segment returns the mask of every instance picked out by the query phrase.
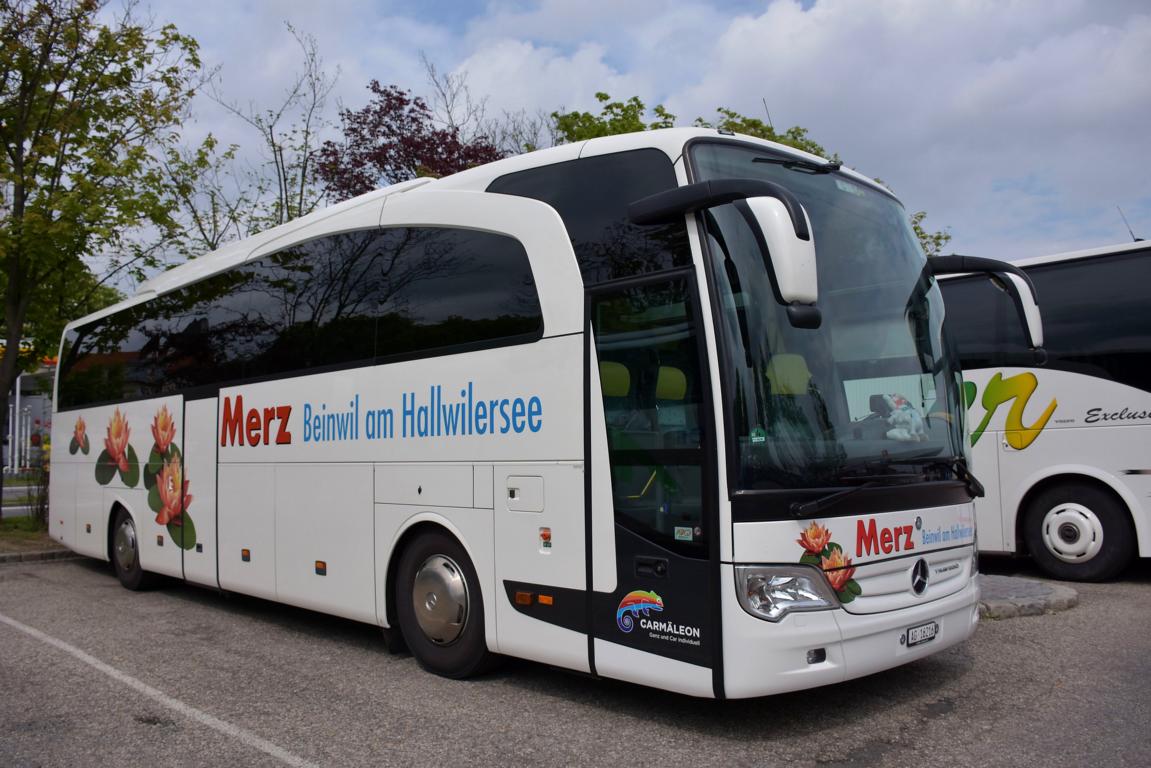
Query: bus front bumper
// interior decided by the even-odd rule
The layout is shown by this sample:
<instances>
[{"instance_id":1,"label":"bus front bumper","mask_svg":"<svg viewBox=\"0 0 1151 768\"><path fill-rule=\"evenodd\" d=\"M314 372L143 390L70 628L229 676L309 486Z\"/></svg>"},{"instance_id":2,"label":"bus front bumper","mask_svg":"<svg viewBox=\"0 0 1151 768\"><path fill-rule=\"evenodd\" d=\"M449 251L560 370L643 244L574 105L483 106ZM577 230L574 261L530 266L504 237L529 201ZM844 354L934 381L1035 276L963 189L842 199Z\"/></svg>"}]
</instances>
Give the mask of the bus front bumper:
<instances>
[{"instance_id":1,"label":"bus front bumper","mask_svg":"<svg viewBox=\"0 0 1151 768\"><path fill-rule=\"evenodd\" d=\"M980 594L977 578L972 578L964 588L952 594L918 606L876 614L852 614L841 609L790 614L776 624L751 616L740 606L733 588L723 588L723 645L725 695L729 698L756 697L832 684L878 672L932 655L962 642L973 634L979 618L978 605ZM909 647L906 630L933 622L938 626L933 640ZM733 565L722 565L723 584L735 585Z\"/></svg>"}]
</instances>

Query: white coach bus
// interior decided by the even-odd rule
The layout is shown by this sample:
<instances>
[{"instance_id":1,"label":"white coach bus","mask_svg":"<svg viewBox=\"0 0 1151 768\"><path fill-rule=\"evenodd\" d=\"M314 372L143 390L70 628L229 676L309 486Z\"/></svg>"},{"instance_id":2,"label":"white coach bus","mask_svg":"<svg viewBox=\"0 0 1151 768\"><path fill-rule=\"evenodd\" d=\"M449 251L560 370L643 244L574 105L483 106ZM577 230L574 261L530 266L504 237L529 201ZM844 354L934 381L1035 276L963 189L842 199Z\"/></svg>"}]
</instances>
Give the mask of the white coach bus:
<instances>
[{"instance_id":1,"label":"white coach bus","mask_svg":"<svg viewBox=\"0 0 1151 768\"><path fill-rule=\"evenodd\" d=\"M1116 575L1137 555L1151 557L1151 313L1147 285L1151 283L1151 243L1138 242L1015 262L1032 280L1043 305L1047 362L1038 368L1016 321L1011 299L984 276L950 277L940 282L947 303L948 321L964 368L975 471L988 491L976 504L981 551L1028 554L1052 577L1079 580L1102 580Z\"/></svg>"},{"instance_id":2,"label":"white coach bus","mask_svg":"<svg viewBox=\"0 0 1151 768\"><path fill-rule=\"evenodd\" d=\"M700 129L673 129L570 144L486 165L441 180L417 180L373 192L206 255L152 279L132 298L68 325L61 345L54 423L51 532L75 552L111 561L125 587L138 588L154 573L376 624L390 641L402 638L424 669L454 678L473 674L497 653L703 697L746 697L839 682L920 658L968 638L977 622L973 493L979 487L966 470L959 365L942 330L942 296L899 202L875 183L834 163L762 141Z\"/></svg>"}]
</instances>

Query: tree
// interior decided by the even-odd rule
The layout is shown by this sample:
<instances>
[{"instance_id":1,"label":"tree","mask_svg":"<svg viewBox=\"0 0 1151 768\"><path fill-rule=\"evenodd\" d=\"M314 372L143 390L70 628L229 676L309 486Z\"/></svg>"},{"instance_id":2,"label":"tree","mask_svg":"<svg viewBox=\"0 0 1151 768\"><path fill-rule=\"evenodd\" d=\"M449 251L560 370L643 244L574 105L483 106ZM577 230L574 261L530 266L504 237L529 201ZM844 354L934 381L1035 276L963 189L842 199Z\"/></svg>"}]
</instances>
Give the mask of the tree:
<instances>
[{"instance_id":1,"label":"tree","mask_svg":"<svg viewBox=\"0 0 1151 768\"><path fill-rule=\"evenodd\" d=\"M720 129L740 133L787 145L818 156L833 159L838 159L830 154L819 144L808 137L808 130L799 126L793 126L780 134L770 124L756 118L749 118L727 108L721 107L716 110L720 117L714 124L705 120L701 117L694 121L694 126Z\"/></svg>"},{"instance_id":2,"label":"tree","mask_svg":"<svg viewBox=\"0 0 1151 768\"><path fill-rule=\"evenodd\" d=\"M466 71L446 72L439 70L433 62L420 53L430 91L428 102L434 124L440 127L458 130L460 140L467 145L482 141L496 148L501 156L516 154L554 145L556 140L553 118L540 108L530 113L526 108L513 112L505 110L497 117L489 117L487 111L487 97L474 97L468 84Z\"/></svg>"},{"instance_id":3,"label":"tree","mask_svg":"<svg viewBox=\"0 0 1151 768\"><path fill-rule=\"evenodd\" d=\"M944 248L952 238L949 228L933 232L926 230L922 224L927 215L925 211L919 211L911 215L911 223L914 231L925 253L929 257L942 254Z\"/></svg>"},{"instance_id":4,"label":"tree","mask_svg":"<svg viewBox=\"0 0 1151 768\"><path fill-rule=\"evenodd\" d=\"M669 113L661 104L654 107L655 120L645 124L646 106L638 97L634 96L623 102L610 100L610 95L604 92L596 92L595 97L602 106L599 115L576 111L569 112L557 111L552 113L556 136L565 144L605 136L671 127L675 124L676 116Z\"/></svg>"},{"instance_id":5,"label":"tree","mask_svg":"<svg viewBox=\"0 0 1151 768\"><path fill-rule=\"evenodd\" d=\"M326 141L320 149L316 173L336 200L346 199L376 188L422 176L439 177L501 158L504 154L483 135L477 135L469 141L462 137L459 126L448 125L436 127L431 109L423 99L394 85L384 86L374 79L368 87L373 97L366 106L357 110L343 109L340 114L342 137L340 141Z\"/></svg>"},{"instance_id":6,"label":"tree","mask_svg":"<svg viewBox=\"0 0 1151 768\"><path fill-rule=\"evenodd\" d=\"M212 96L219 104L259 133L265 157L264 167L255 169L248 176L247 183L238 184L228 205L223 186L215 188L214 204L230 208L236 216L232 222L224 222L223 229L233 225L247 235L287 222L316 210L325 200L325 190L315 185L317 178L317 159L321 150L320 135L329 124L324 115L327 99L339 76L339 71L331 75L325 70L314 36L301 33L287 23L286 29L295 39L300 49L302 66L278 105L262 109L250 103L245 107L226 101L217 92ZM246 221L238 215L246 211ZM233 165L233 176L239 176Z\"/></svg>"},{"instance_id":7,"label":"tree","mask_svg":"<svg viewBox=\"0 0 1151 768\"><path fill-rule=\"evenodd\" d=\"M156 27L136 21L131 4L107 23L101 21L105 0L0 0L0 255L0 287L3 291L5 351L0 359L0 433L4 432L9 394L19 371L18 350L30 318L48 314L47 301L71 315L76 303L110 298L95 281L78 295L68 293L68 287L92 278L84 259L93 253L118 250L126 231L143 226L169 231L174 224L156 156L175 144L181 120L201 74L196 42L169 25Z\"/></svg>"},{"instance_id":8,"label":"tree","mask_svg":"<svg viewBox=\"0 0 1151 768\"><path fill-rule=\"evenodd\" d=\"M170 248L178 256L186 260L217 249L226 242L251 235L254 220L269 218L267 214L260 214L259 190L268 186L261 183L244 183L252 181L236 165L238 145L232 144L220 151L215 137L210 135L196 148L170 147L160 160L179 226Z\"/></svg>"}]
</instances>

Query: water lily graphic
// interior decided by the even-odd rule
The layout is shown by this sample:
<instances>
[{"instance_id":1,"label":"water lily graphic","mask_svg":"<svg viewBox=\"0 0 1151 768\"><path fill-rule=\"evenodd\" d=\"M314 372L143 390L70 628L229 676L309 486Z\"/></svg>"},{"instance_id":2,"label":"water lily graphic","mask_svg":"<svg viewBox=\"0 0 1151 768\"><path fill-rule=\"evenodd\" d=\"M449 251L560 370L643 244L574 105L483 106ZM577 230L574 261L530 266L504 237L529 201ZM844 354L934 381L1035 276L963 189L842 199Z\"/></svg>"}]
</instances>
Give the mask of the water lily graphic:
<instances>
[{"instance_id":1,"label":"water lily graphic","mask_svg":"<svg viewBox=\"0 0 1151 768\"><path fill-rule=\"evenodd\" d=\"M176 425L166 405L157 412L150 429L154 438L157 452L162 455L166 455L176 433Z\"/></svg>"},{"instance_id":2,"label":"water lily graphic","mask_svg":"<svg viewBox=\"0 0 1151 768\"><path fill-rule=\"evenodd\" d=\"M129 466L127 451L129 446L130 426L117 407L107 429L107 436L105 440L105 448L111 459L121 473L127 473Z\"/></svg>"},{"instance_id":3,"label":"water lily graphic","mask_svg":"<svg viewBox=\"0 0 1151 768\"><path fill-rule=\"evenodd\" d=\"M158 476L157 493L160 503L160 508L157 512L156 523L163 525L182 525L181 518L192 502L192 497L188 492L189 482L183 479L183 472L181 460L178 456L166 462Z\"/></svg>"},{"instance_id":4,"label":"water lily graphic","mask_svg":"<svg viewBox=\"0 0 1151 768\"><path fill-rule=\"evenodd\" d=\"M851 566L851 559L845 556L841 548L837 545L829 548L829 553L821 558L821 565L832 587L838 594L845 591L855 572L855 568Z\"/></svg>"},{"instance_id":5,"label":"water lily graphic","mask_svg":"<svg viewBox=\"0 0 1151 768\"><path fill-rule=\"evenodd\" d=\"M151 490L156 484L160 473L167 461L180 456L180 452L175 439L177 431L176 422L167 406L163 405L155 414L151 427L151 432L154 442L143 469L143 476L145 487Z\"/></svg>"},{"instance_id":6,"label":"water lily graphic","mask_svg":"<svg viewBox=\"0 0 1151 768\"><path fill-rule=\"evenodd\" d=\"M832 534L828 527L813 520L801 533L796 541L804 550L798 562L818 567L824 572L830 586L836 591L841 604L849 603L862 594L862 589L854 577L856 569L852 564L851 558L846 556L841 545L831 540Z\"/></svg>"},{"instance_id":7,"label":"water lily graphic","mask_svg":"<svg viewBox=\"0 0 1151 768\"><path fill-rule=\"evenodd\" d=\"M69 445L69 453L74 455L78 452L82 452L86 456L90 450L90 443L86 431L86 423L82 417L78 417L74 427L74 433Z\"/></svg>"},{"instance_id":8,"label":"water lily graphic","mask_svg":"<svg viewBox=\"0 0 1151 768\"><path fill-rule=\"evenodd\" d=\"M797 541L804 549L808 553L820 556L831 540L831 534L828 528L817 522L813 521L807 528L802 531L800 537Z\"/></svg>"},{"instance_id":9,"label":"water lily graphic","mask_svg":"<svg viewBox=\"0 0 1151 768\"><path fill-rule=\"evenodd\" d=\"M195 526L189 511L193 498L189 491L190 484L185 475L181 454L173 443L148 484L148 505L156 515L155 523L166 526L169 535L174 543L184 549L189 550L195 547L197 538ZM149 470L145 470L145 476L149 477ZM154 447L153 458L157 455Z\"/></svg>"},{"instance_id":10,"label":"water lily graphic","mask_svg":"<svg viewBox=\"0 0 1151 768\"><path fill-rule=\"evenodd\" d=\"M134 449L129 442L131 431L127 420L118 408L116 408L107 428L107 435L104 441L104 448L97 460L94 474L98 483L107 486L117 474L127 487L135 487L139 480L139 463Z\"/></svg>"}]
</instances>

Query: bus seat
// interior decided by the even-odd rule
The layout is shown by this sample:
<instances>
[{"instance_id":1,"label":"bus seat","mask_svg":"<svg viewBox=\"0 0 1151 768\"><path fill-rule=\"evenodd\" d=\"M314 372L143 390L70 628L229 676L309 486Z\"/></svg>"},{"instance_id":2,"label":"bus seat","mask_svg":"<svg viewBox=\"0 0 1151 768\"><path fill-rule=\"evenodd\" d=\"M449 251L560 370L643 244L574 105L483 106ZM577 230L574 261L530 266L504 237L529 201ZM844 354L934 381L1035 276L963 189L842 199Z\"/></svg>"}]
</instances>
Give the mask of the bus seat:
<instances>
[{"instance_id":1,"label":"bus seat","mask_svg":"<svg viewBox=\"0 0 1151 768\"><path fill-rule=\"evenodd\" d=\"M659 366L656 390L656 400L682 401L686 397L687 387L686 377L681 369L668 366Z\"/></svg>"},{"instance_id":2,"label":"bus seat","mask_svg":"<svg viewBox=\"0 0 1151 768\"><path fill-rule=\"evenodd\" d=\"M649 420L641 415L636 399L637 393L634 389L630 370L625 364L615 361L604 360L599 363L600 376L605 416L609 432L609 443L617 447L621 441L630 442L630 434L639 431L650 431Z\"/></svg>"},{"instance_id":3,"label":"bus seat","mask_svg":"<svg viewBox=\"0 0 1151 768\"><path fill-rule=\"evenodd\" d=\"M631 379L629 370L625 365L612 361L601 361L599 365L602 391L604 397L627 397L631 388Z\"/></svg>"},{"instance_id":4,"label":"bus seat","mask_svg":"<svg viewBox=\"0 0 1151 768\"><path fill-rule=\"evenodd\" d=\"M678 446L691 439L691 435L697 428L696 418L697 404L685 402L688 392L687 378L681 368L661 365L658 370L656 389L657 418L659 431L663 434L665 447Z\"/></svg>"},{"instance_id":5,"label":"bus seat","mask_svg":"<svg viewBox=\"0 0 1151 768\"><path fill-rule=\"evenodd\" d=\"M811 388L812 375L806 361L801 355L782 353L772 357L765 371L769 392L766 401L769 423L768 428L769 434L795 444L807 442L816 436L816 431L827 423L826 410L818 393Z\"/></svg>"},{"instance_id":6,"label":"bus seat","mask_svg":"<svg viewBox=\"0 0 1151 768\"><path fill-rule=\"evenodd\" d=\"M808 394L811 374L805 359L801 355L782 353L773 356L766 367L765 375L770 385L772 395L780 395L795 396Z\"/></svg>"}]
</instances>

